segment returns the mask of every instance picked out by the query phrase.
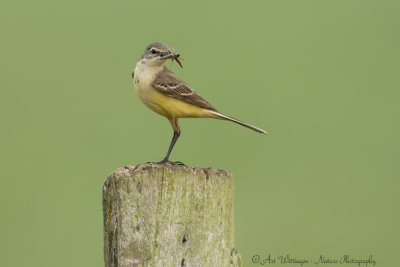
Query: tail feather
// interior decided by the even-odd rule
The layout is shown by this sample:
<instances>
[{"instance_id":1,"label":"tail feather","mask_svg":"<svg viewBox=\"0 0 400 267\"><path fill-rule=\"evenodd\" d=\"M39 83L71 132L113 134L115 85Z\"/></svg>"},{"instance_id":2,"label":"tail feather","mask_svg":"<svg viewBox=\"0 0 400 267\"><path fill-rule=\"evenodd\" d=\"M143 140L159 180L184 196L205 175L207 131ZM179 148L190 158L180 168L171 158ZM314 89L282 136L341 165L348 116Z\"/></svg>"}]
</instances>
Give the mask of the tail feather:
<instances>
[{"instance_id":1,"label":"tail feather","mask_svg":"<svg viewBox=\"0 0 400 267\"><path fill-rule=\"evenodd\" d=\"M219 112L211 111L211 113L215 115L219 118L228 120L236 123L253 130L260 133L267 134L267 132L261 129L251 125L243 122L234 118L231 117L220 113Z\"/></svg>"}]
</instances>

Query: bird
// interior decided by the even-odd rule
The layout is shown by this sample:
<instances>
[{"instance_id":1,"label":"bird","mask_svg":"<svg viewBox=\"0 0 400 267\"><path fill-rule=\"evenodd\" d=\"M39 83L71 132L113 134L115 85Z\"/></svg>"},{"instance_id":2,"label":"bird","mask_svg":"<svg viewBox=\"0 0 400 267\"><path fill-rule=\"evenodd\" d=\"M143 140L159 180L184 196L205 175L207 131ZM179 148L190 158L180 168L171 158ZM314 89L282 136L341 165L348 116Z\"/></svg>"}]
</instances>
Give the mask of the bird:
<instances>
[{"instance_id":1,"label":"bird","mask_svg":"<svg viewBox=\"0 0 400 267\"><path fill-rule=\"evenodd\" d=\"M180 78L163 64L169 59L174 60L182 67L179 54L170 50L168 46L161 42L153 42L148 45L137 63L132 75L136 93L143 103L154 112L167 118L171 125L173 130L173 137L165 157L160 161L155 163L163 164L167 163L174 164L184 164L180 162L173 162L169 160L170 155L181 132L178 119L183 118L211 118L231 121L260 133L266 134L267 132L261 129L221 113L189 86Z\"/></svg>"}]
</instances>

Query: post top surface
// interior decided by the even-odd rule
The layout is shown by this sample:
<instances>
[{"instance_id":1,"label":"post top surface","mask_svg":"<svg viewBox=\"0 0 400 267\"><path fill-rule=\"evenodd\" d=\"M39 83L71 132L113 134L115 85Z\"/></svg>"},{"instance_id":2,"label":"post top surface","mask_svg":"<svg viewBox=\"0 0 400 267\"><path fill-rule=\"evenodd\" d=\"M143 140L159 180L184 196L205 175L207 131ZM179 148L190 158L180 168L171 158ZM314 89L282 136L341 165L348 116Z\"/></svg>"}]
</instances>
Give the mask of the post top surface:
<instances>
[{"instance_id":1,"label":"post top surface","mask_svg":"<svg viewBox=\"0 0 400 267\"><path fill-rule=\"evenodd\" d=\"M163 169L164 171L189 173L194 174L198 174L202 173L208 175L226 176L232 178L233 178L233 174L224 170L213 168L205 168L193 167L182 165L159 164L155 163L145 163L141 164L133 165L128 165L120 167L110 174L116 177L123 176L130 176L138 172L154 169Z\"/></svg>"}]
</instances>

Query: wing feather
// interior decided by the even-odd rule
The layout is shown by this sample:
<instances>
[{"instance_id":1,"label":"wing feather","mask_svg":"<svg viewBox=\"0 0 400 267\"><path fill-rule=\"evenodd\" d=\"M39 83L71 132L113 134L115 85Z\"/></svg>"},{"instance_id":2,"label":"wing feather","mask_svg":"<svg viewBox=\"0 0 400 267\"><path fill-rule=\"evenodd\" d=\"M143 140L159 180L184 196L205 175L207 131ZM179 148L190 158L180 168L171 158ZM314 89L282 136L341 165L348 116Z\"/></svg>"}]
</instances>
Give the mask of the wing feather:
<instances>
[{"instance_id":1,"label":"wing feather","mask_svg":"<svg viewBox=\"0 0 400 267\"><path fill-rule=\"evenodd\" d=\"M207 109L214 111L218 111L214 107L192 89L182 80L166 67L164 66L163 70L162 70L157 74L155 79L152 84L153 88L154 88L161 93L170 97L172 97L187 103Z\"/></svg>"}]
</instances>

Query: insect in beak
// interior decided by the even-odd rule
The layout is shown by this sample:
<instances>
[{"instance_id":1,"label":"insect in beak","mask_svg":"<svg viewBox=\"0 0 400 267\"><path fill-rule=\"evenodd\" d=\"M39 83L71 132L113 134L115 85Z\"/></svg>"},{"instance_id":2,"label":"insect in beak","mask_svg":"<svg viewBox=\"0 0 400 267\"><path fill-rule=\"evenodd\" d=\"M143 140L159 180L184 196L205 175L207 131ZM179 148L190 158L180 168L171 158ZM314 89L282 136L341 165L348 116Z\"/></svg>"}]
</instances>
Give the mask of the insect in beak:
<instances>
[{"instance_id":1,"label":"insect in beak","mask_svg":"<svg viewBox=\"0 0 400 267\"><path fill-rule=\"evenodd\" d=\"M179 58L180 58L180 54L175 53L170 51L167 51L169 52L165 55L160 55L162 56L158 59L160 60L164 60L171 59L173 61L175 60L180 66L182 69L183 67Z\"/></svg>"},{"instance_id":2,"label":"insect in beak","mask_svg":"<svg viewBox=\"0 0 400 267\"><path fill-rule=\"evenodd\" d=\"M175 60L180 66L182 69L183 67L179 58L180 56L180 55L175 53L174 50L174 46L172 42L171 42L172 53L171 51L170 49L170 53L174 54L172 55L174 56L170 59L173 61Z\"/></svg>"},{"instance_id":3,"label":"insect in beak","mask_svg":"<svg viewBox=\"0 0 400 267\"><path fill-rule=\"evenodd\" d=\"M182 69L183 67L179 58L181 56L178 54L173 54L173 57L171 58L173 62L175 60L180 66Z\"/></svg>"}]
</instances>

